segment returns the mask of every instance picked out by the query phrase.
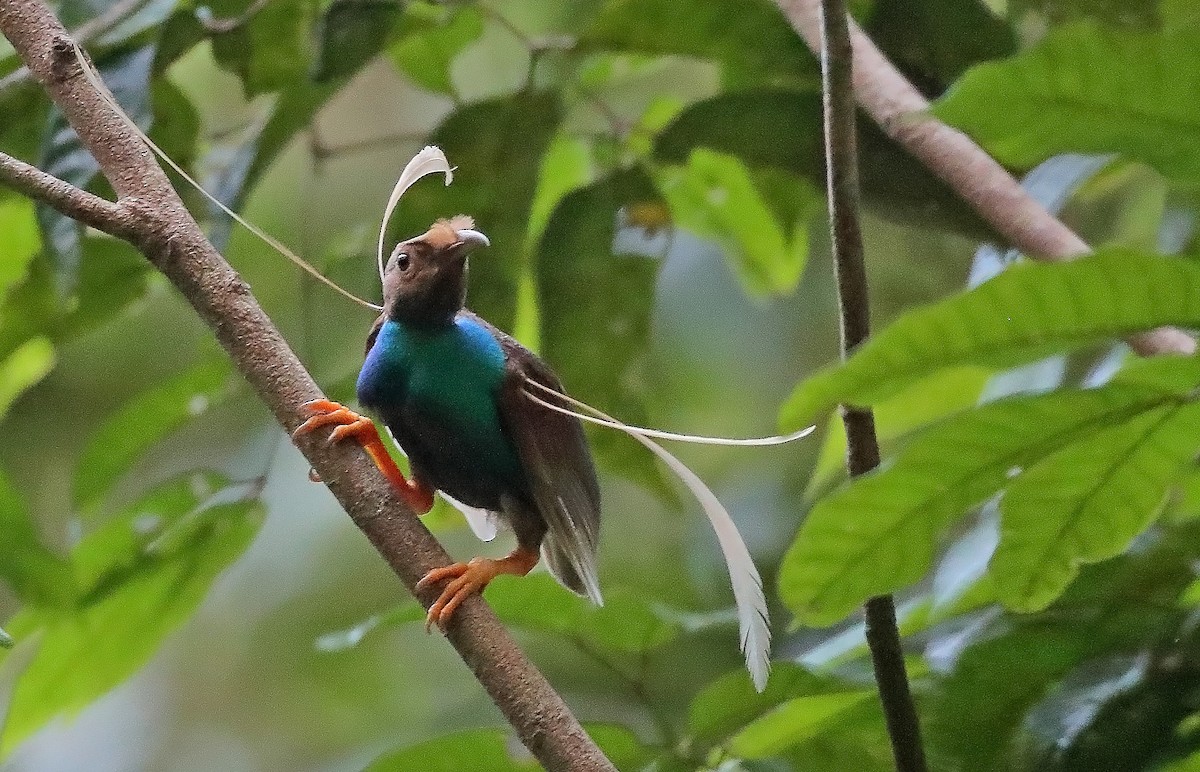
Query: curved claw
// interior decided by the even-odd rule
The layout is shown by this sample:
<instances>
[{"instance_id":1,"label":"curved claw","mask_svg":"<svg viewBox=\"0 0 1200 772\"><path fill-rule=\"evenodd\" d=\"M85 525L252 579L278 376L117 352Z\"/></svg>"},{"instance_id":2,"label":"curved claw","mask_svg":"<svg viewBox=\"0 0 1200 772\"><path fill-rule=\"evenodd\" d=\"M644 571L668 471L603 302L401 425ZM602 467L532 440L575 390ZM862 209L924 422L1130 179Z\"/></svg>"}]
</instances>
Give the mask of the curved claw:
<instances>
[{"instance_id":1,"label":"curved claw","mask_svg":"<svg viewBox=\"0 0 1200 772\"><path fill-rule=\"evenodd\" d=\"M422 514L429 512L433 504L434 491L416 480L408 480L397 466L385 447L375 426L370 419L355 412L336 402L326 399L318 399L305 403L302 407L312 415L292 433L294 439L324 426L336 426L326 441L333 443L352 438L358 441L383 475L392 483L398 494L415 513ZM320 482L320 477L310 470L310 479Z\"/></svg>"},{"instance_id":2,"label":"curved claw","mask_svg":"<svg viewBox=\"0 0 1200 772\"><path fill-rule=\"evenodd\" d=\"M428 633L434 624L445 630L456 610L470 595L481 592L493 579L502 574L525 576L538 562L538 550L518 546L510 555L500 559L477 557L466 563L459 562L429 571L416 585L418 590L424 589L444 580L451 579L434 603L428 608L425 628Z\"/></svg>"}]
</instances>

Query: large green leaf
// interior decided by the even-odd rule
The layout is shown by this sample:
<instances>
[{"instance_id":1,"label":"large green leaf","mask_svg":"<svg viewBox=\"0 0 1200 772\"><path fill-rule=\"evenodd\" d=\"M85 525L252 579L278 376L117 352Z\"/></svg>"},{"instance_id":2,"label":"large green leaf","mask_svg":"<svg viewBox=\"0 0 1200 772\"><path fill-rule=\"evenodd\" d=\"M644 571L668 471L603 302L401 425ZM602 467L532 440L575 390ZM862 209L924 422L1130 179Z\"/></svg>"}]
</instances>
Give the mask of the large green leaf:
<instances>
[{"instance_id":1,"label":"large green leaf","mask_svg":"<svg viewBox=\"0 0 1200 772\"><path fill-rule=\"evenodd\" d=\"M12 622L10 630L18 639L40 632L35 656L18 678L0 741L0 755L5 755L57 715L71 716L131 675L152 656L166 636L185 622L200 604L216 576L244 551L257 531L263 512L252 500L203 505L197 498L195 481L185 478L147 497L79 543L71 555L85 599L72 615L24 609Z\"/></svg>"},{"instance_id":2,"label":"large green leaf","mask_svg":"<svg viewBox=\"0 0 1200 772\"><path fill-rule=\"evenodd\" d=\"M1125 554L1101 565L1085 566L1078 580L1044 612L1024 615L992 614L974 619L968 627L952 626L934 636L929 648L952 652L953 659L943 664L950 672L935 681L924 705L928 742L943 755L946 770L1012 769L1014 749L1022 733L1046 734L1026 717L1046 696L1054 693L1060 680L1076 668L1108 653L1126 654L1157 642L1175 640L1190 611L1173 602L1180 590L1193 580L1198 541L1195 527L1153 534ZM1113 769L1141 768L1118 766Z\"/></svg>"},{"instance_id":3,"label":"large green leaf","mask_svg":"<svg viewBox=\"0 0 1200 772\"><path fill-rule=\"evenodd\" d=\"M401 16L401 9L397 4L388 0L341 0L333 3L321 18L317 30L319 44L313 77L317 83L347 79L369 62L380 52L392 29Z\"/></svg>"},{"instance_id":4,"label":"large green leaf","mask_svg":"<svg viewBox=\"0 0 1200 772\"><path fill-rule=\"evenodd\" d=\"M875 0L865 30L874 42L920 87L926 87L938 91L969 66L981 61L998 58L1012 53L1015 47L1014 35L1008 25L979 0Z\"/></svg>"},{"instance_id":5,"label":"large green leaf","mask_svg":"<svg viewBox=\"0 0 1200 772\"><path fill-rule=\"evenodd\" d=\"M397 67L416 83L433 91L449 94L455 93L451 77L451 67L460 52L484 33L483 15L471 6L450 7L421 0L407 4L404 13L404 35L389 48L389 55Z\"/></svg>"},{"instance_id":6,"label":"large green leaf","mask_svg":"<svg viewBox=\"0 0 1200 772\"><path fill-rule=\"evenodd\" d=\"M830 676L817 675L794 663L783 661L774 663L770 679L762 692L756 691L742 669L722 676L708 685L693 699L689 708L688 727L692 739L703 747L723 744L743 730L792 700L806 696L856 694L860 690Z\"/></svg>"},{"instance_id":7,"label":"large green leaf","mask_svg":"<svg viewBox=\"0 0 1200 772\"><path fill-rule=\"evenodd\" d=\"M730 740L729 750L737 756L754 759L771 757L793 746L809 740L839 723L843 715L874 697L874 691L867 689L798 697L792 699L752 722Z\"/></svg>"},{"instance_id":8,"label":"large green leaf","mask_svg":"<svg viewBox=\"0 0 1200 772\"><path fill-rule=\"evenodd\" d=\"M1079 564L1101 560L1119 554L1159 513L1171 485L1200 448L1200 405L1181 401L1148 411L1128 421L1107 427L1045 458L1019 475L1002 498L1001 541L989 568L1002 601L1019 611L1045 608L1077 573Z\"/></svg>"},{"instance_id":9,"label":"large green leaf","mask_svg":"<svg viewBox=\"0 0 1200 772\"><path fill-rule=\"evenodd\" d=\"M723 65L723 80L731 87L745 87L751 85L814 85L819 83L819 71L815 59L778 9L766 0L701 0L689 3L684 14L675 0L608 0L579 42L584 49L595 48L630 51L656 55L682 55L715 60Z\"/></svg>"},{"instance_id":10,"label":"large green leaf","mask_svg":"<svg viewBox=\"0 0 1200 772\"><path fill-rule=\"evenodd\" d=\"M875 406L874 411L877 437L886 454L897 439L921 427L973 406L977 402L993 372L985 368L966 366L939 371ZM847 444L844 424L838 420L830 420L820 454L806 490L809 495L815 494L831 481L844 473Z\"/></svg>"},{"instance_id":11,"label":"large green leaf","mask_svg":"<svg viewBox=\"0 0 1200 772\"><path fill-rule=\"evenodd\" d=\"M646 378L642 370L647 349L657 261L646 256L612 253L619 212L626 208L658 197L647 175L639 169L616 174L565 197L553 213L539 245L536 268L539 307L542 321L541 350L573 395L633 425L645 425L646 413L642 395ZM607 467L664 493L669 491L650 453L616 431L591 432L592 446Z\"/></svg>"},{"instance_id":12,"label":"large green leaf","mask_svg":"<svg viewBox=\"0 0 1200 772\"><path fill-rule=\"evenodd\" d=\"M1003 367L1020 364L1057 352L1166 325L1200 326L1200 267L1186 260L1157 257L1114 247L1068 264L1017 264L999 276L967 292L906 313L859 348L847 362L825 369L799 385L781 411L781 425L792 428L803 427L841 402L869 406L941 368L970 364Z\"/></svg>"},{"instance_id":13,"label":"large green leaf","mask_svg":"<svg viewBox=\"0 0 1200 772\"><path fill-rule=\"evenodd\" d=\"M829 624L841 619L869 597L895 591L919 579L929 569L940 532L967 509L1008 485L1013 468L1026 468L1061 448L1086 439L1104 427L1125 422L1146 412L1177 403L1195 386L1181 386L1175 389L1118 383L1094 390L1065 390L1037 396L1006 399L951 417L919 435L886 468L856 479L843 489L821 500L810 512L780 568L779 584L782 600L807 624ZM1200 382L1200 360L1176 358L1152 363L1156 369L1174 369L1191 376L1193 384Z\"/></svg>"},{"instance_id":14,"label":"large green leaf","mask_svg":"<svg viewBox=\"0 0 1200 772\"><path fill-rule=\"evenodd\" d=\"M74 598L75 588L70 565L63 559L45 547L39 538L35 527L19 495L5 475L0 474L0 576L24 602L33 604L65 607Z\"/></svg>"},{"instance_id":15,"label":"large green leaf","mask_svg":"<svg viewBox=\"0 0 1200 772\"><path fill-rule=\"evenodd\" d=\"M1170 178L1194 184L1200 176L1200 83L1178 74L1200 70L1200 34L1188 31L1166 34L1107 28L1089 21L1057 28L1031 50L1004 61L981 65L969 71L934 108L935 115L970 134L1005 164L1026 168L1060 152L1118 153L1146 162Z\"/></svg>"},{"instance_id":16,"label":"large green leaf","mask_svg":"<svg viewBox=\"0 0 1200 772\"><path fill-rule=\"evenodd\" d=\"M317 19L318 0L281 0L260 5L252 16L229 31L214 35L211 42L214 58L224 68L239 76L247 96L282 90L306 80L314 57L313 45L309 37L310 28ZM237 17L246 5L239 0L215 0L209 7L220 17ZM334 5L345 5L344 0Z\"/></svg>"},{"instance_id":17,"label":"large green leaf","mask_svg":"<svg viewBox=\"0 0 1200 772\"><path fill-rule=\"evenodd\" d=\"M656 173L658 185L669 205L676 224L703 237L717 239L724 247L744 287L754 295L784 294L794 290L802 274L808 253L808 222L822 200L812 188L798 182L788 187L789 199L805 201L792 221L778 220L749 170L735 157L702 148L693 149L686 165L667 167Z\"/></svg>"},{"instance_id":18,"label":"large green leaf","mask_svg":"<svg viewBox=\"0 0 1200 772\"><path fill-rule=\"evenodd\" d=\"M657 160L685 164L695 148L705 148L738 157L752 168L785 169L807 180L816 189L823 190L825 182L821 102L819 90L758 89L722 95L696 103L683 111L656 137L654 151ZM858 121L859 173L864 203L880 215L902 223L949 229L980 239L990 238L993 232L987 224L939 179L880 131L869 119Z\"/></svg>"},{"instance_id":19,"label":"large green leaf","mask_svg":"<svg viewBox=\"0 0 1200 772\"><path fill-rule=\"evenodd\" d=\"M229 365L222 359L199 364L136 396L110 417L90 438L78 465L75 478L74 493L77 505L85 509L94 508L116 478L126 471L141 453L186 421L204 411L221 392L228 380Z\"/></svg>"},{"instance_id":20,"label":"large green leaf","mask_svg":"<svg viewBox=\"0 0 1200 772\"><path fill-rule=\"evenodd\" d=\"M56 280L56 268L44 252L34 259L22 281L10 289L0 309L0 358L4 358L33 338L45 336L57 343L82 333L108 320L145 292L153 269L130 245L113 239L88 237L82 241L82 260L74 293L66 300L60 295Z\"/></svg>"}]
</instances>

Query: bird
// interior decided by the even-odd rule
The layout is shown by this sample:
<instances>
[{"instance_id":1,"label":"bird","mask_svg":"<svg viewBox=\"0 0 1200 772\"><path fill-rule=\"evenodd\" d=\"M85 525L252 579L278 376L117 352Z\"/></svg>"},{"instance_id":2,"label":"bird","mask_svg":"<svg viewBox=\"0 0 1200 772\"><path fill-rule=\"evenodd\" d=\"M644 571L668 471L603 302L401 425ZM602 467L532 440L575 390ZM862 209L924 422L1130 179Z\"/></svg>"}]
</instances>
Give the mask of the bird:
<instances>
[{"instance_id":1,"label":"bird","mask_svg":"<svg viewBox=\"0 0 1200 772\"><path fill-rule=\"evenodd\" d=\"M597 569L601 503L595 468L579 418L527 397L530 384L560 394L564 387L551 368L523 345L466 308L469 253L491 243L469 217L462 215L436 221L424 234L396 244L382 270L383 309L368 333L365 360L355 385L359 403L382 422L410 461L410 475L406 477L392 460L372 419L333 401L319 398L304 405L310 417L293 432L298 436L332 424L331 442L356 439L414 513L423 514L431 510L436 490L466 509L486 510L507 524L516 536L516 548L502 559L479 557L431 570L416 585L421 589L444 583L440 594L427 611L426 630L436 624L444 630L461 604L501 574L526 575L543 557L551 574L565 587L602 605Z\"/></svg>"}]
</instances>

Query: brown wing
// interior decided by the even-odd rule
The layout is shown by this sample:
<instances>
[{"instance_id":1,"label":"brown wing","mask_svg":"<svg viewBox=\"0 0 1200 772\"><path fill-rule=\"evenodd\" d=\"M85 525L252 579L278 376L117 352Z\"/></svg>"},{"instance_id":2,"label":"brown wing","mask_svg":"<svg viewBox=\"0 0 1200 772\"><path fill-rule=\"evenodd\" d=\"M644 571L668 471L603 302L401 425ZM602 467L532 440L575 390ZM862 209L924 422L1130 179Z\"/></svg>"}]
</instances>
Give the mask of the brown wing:
<instances>
[{"instance_id":1,"label":"brown wing","mask_svg":"<svg viewBox=\"0 0 1200 772\"><path fill-rule=\"evenodd\" d=\"M596 564L600 525L600 493L594 466L581 423L575 418L547 409L524 395L526 379L531 379L559 392L563 387L550 367L515 340L469 312L463 312L488 328L500 343L506 355L506 374L499 396L500 418L506 430L514 440L535 503L548 529L541 550L551 572L568 588L601 604Z\"/></svg>"}]
</instances>

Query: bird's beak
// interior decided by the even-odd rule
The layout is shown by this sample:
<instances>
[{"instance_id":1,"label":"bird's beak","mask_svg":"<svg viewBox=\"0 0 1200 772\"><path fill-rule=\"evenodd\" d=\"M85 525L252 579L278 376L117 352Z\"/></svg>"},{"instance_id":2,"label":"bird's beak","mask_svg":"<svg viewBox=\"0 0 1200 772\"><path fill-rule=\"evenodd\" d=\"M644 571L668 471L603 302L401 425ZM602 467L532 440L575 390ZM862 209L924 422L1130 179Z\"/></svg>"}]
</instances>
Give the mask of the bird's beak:
<instances>
[{"instance_id":1,"label":"bird's beak","mask_svg":"<svg viewBox=\"0 0 1200 772\"><path fill-rule=\"evenodd\" d=\"M460 229L455 232L459 242L455 246L457 250L465 254L479 247L490 247L490 241L487 236L478 230L470 229Z\"/></svg>"}]
</instances>

